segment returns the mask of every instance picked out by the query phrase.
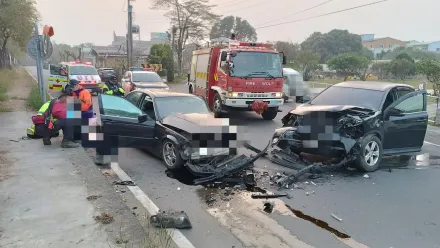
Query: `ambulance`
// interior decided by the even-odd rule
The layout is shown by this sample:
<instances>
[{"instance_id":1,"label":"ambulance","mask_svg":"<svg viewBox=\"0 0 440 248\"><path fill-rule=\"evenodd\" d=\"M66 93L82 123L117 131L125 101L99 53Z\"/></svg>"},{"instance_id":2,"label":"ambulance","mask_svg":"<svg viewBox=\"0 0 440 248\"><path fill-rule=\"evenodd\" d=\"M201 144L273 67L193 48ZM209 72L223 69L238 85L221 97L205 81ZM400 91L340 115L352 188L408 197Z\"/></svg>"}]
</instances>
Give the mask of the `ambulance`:
<instances>
[{"instance_id":1,"label":"ambulance","mask_svg":"<svg viewBox=\"0 0 440 248\"><path fill-rule=\"evenodd\" d=\"M68 91L71 89L68 85L69 80L74 79L78 80L83 88L87 90L92 93L96 93L97 94L102 92L103 84L96 68L89 62L85 62L75 61L73 62L63 62L57 65L49 65L49 69L50 75L48 81L49 90L60 91Z\"/></svg>"}]
</instances>

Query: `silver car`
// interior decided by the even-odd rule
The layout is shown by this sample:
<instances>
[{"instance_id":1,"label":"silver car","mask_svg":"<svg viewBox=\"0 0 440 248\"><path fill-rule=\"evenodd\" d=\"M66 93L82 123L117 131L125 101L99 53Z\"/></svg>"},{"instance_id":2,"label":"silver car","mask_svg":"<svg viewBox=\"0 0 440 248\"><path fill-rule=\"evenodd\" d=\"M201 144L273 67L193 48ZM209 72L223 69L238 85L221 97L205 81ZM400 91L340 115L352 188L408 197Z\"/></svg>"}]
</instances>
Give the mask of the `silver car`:
<instances>
[{"instance_id":1,"label":"silver car","mask_svg":"<svg viewBox=\"0 0 440 248\"><path fill-rule=\"evenodd\" d=\"M284 81L283 88L283 97L285 101L291 99L297 102L303 103L309 101L311 98L311 94L310 90L306 84L303 80L303 76L298 72L290 68L283 68Z\"/></svg>"}]
</instances>

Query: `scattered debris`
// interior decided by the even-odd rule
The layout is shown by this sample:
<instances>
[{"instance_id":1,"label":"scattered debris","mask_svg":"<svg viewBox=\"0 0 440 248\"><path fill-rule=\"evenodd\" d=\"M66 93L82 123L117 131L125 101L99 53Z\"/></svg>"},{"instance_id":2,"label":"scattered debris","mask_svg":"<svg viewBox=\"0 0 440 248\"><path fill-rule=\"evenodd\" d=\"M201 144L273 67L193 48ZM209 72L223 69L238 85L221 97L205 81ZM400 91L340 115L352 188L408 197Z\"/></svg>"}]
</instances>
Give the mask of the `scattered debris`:
<instances>
[{"instance_id":1,"label":"scattered debris","mask_svg":"<svg viewBox=\"0 0 440 248\"><path fill-rule=\"evenodd\" d=\"M331 214L332 217L337 220L341 222L342 222L342 219L335 215L336 214Z\"/></svg>"},{"instance_id":2,"label":"scattered debris","mask_svg":"<svg viewBox=\"0 0 440 248\"><path fill-rule=\"evenodd\" d=\"M179 187L177 189L179 192L181 188Z\"/></svg>"},{"instance_id":3,"label":"scattered debris","mask_svg":"<svg viewBox=\"0 0 440 248\"><path fill-rule=\"evenodd\" d=\"M113 222L114 219L113 216L107 213L101 213L101 215L97 216L94 217L95 220L100 222L104 224L108 224L112 222Z\"/></svg>"},{"instance_id":4,"label":"scattered debris","mask_svg":"<svg viewBox=\"0 0 440 248\"><path fill-rule=\"evenodd\" d=\"M121 238L117 238L116 241L117 244L126 244L130 241L126 240L125 240Z\"/></svg>"},{"instance_id":5,"label":"scattered debris","mask_svg":"<svg viewBox=\"0 0 440 248\"><path fill-rule=\"evenodd\" d=\"M263 210L267 213L272 213L274 208L274 203L272 202L265 202L263 206L264 207Z\"/></svg>"},{"instance_id":6,"label":"scattered debris","mask_svg":"<svg viewBox=\"0 0 440 248\"><path fill-rule=\"evenodd\" d=\"M281 194L252 194L251 198L252 197L254 199L265 199L272 198L285 197L288 195L285 193Z\"/></svg>"},{"instance_id":7,"label":"scattered debris","mask_svg":"<svg viewBox=\"0 0 440 248\"><path fill-rule=\"evenodd\" d=\"M95 200L103 196L101 195L91 195L85 198L89 201L94 200Z\"/></svg>"},{"instance_id":8,"label":"scattered debris","mask_svg":"<svg viewBox=\"0 0 440 248\"><path fill-rule=\"evenodd\" d=\"M136 184L132 181L114 181L113 184L115 185L119 185L132 186L136 186Z\"/></svg>"},{"instance_id":9,"label":"scattered debris","mask_svg":"<svg viewBox=\"0 0 440 248\"><path fill-rule=\"evenodd\" d=\"M370 178L368 174L364 174L363 177L367 179Z\"/></svg>"},{"instance_id":10,"label":"scattered debris","mask_svg":"<svg viewBox=\"0 0 440 248\"><path fill-rule=\"evenodd\" d=\"M312 183L315 187L317 185L315 183L311 181L311 185Z\"/></svg>"},{"instance_id":11,"label":"scattered debris","mask_svg":"<svg viewBox=\"0 0 440 248\"><path fill-rule=\"evenodd\" d=\"M315 191L310 191L312 192L306 192L307 197L308 196L315 193Z\"/></svg>"},{"instance_id":12,"label":"scattered debris","mask_svg":"<svg viewBox=\"0 0 440 248\"><path fill-rule=\"evenodd\" d=\"M136 207L131 208L134 209L134 210L138 208Z\"/></svg>"},{"instance_id":13,"label":"scattered debris","mask_svg":"<svg viewBox=\"0 0 440 248\"><path fill-rule=\"evenodd\" d=\"M163 228L168 228L187 229L192 228L192 226L188 216L187 215L184 211L178 212L166 213L164 210L163 212L156 215L151 216L150 221L150 223L156 227Z\"/></svg>"}]
</instances>

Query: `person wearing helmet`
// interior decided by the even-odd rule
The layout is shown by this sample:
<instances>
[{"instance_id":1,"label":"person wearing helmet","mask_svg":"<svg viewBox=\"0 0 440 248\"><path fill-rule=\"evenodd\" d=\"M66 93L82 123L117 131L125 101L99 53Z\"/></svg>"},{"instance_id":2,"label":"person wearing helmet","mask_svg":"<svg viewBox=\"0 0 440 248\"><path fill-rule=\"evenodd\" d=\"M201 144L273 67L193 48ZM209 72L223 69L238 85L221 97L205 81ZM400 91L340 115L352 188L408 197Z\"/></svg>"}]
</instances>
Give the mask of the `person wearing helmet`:
<instances>
[{"instance_id":1,"label":"person wearing helmet","mask_svg":"<svg viewBox=\"0 0 440 248\"><path fill-rule=\"evenodd\" d=\"M81 117L86 119L94 117L93 112L93 106L92 97L89 91L86 90L80 85L78 80L72 79L71 78L70 83L71 87L73 88L72 92L72 96L74 96L74 98L79 100L81 104Z\"/></svg>"},{"instance_id":2,"label":"person wearing helmet","mask_svg":"<svg viewBox=\"0 0 440 248\"><path fill-rule=\"evenodd\" d=\"M125 91L119 83L118 84L117 77L114 75L110 75L108 79L108 81L107 79L103 88L103 93L106 94L110 95L123 96L125 95Z\"/></svg>"}]
</instances>

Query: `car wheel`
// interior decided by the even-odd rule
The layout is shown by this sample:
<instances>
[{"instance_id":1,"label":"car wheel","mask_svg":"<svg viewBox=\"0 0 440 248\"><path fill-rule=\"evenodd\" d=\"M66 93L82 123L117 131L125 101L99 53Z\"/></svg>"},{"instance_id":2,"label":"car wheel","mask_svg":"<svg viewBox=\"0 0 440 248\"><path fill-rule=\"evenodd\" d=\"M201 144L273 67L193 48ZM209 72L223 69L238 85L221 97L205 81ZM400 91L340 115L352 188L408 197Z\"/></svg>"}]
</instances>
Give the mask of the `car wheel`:
<instances>
[{"instance_id":1,"label":"car wheel","mask_svg":"<svg viewBox=\"0 0 440 248\"><path fill-rule=\"evenodd\" d=\"M379 167L383 152L382 148L382 144L380 140L377 136L373 135L367 135L361 142L360 149L360 153L355 163L358 169L365 172L371 172L375 171Z\"/></svg>"},{"instance_id":2,"label":"car wheel","mask_svg":"<svg viewBox=\"0 0 440 248\"><path fill-rule=\"evenodd\" d=\"M276 108L270 108L268 109L262 113L262 116L264 120L272 120L276 117L278 112Z\"/></svg>"},{"instance_id":3,"label":"car wheel","mask_svg":"<svg viewBox=\"0 0 440 248\"><path fill-rule=\"evenodd\" d=\"M192 94L193 94L193 87L191 86L189 86L189 93Z\"/></svg>"},{"instance_id":4,"label":"car wheel","mask_svg":"<svg viewBox=\"0 0 440 248\"><path fill-rule=\"evenodd\" d=\"M170 140L165 140L162 145L162 158L164 162L166 167L171 170L179 169L180 168L184 165L184 161L181 157L176 147L176 144Z\"/></svg>"},{"instance_id":5,"label":"car wheel","mask_svg":"<svg viewBox=\"0 0 440 248\"><path fill-rule=\"evenodd\" d=\"M222 101L220 95L217 93L215 93L213 106L214 114L215 118L221 118L222 112Z\"/></svg>"}]
</instances>

